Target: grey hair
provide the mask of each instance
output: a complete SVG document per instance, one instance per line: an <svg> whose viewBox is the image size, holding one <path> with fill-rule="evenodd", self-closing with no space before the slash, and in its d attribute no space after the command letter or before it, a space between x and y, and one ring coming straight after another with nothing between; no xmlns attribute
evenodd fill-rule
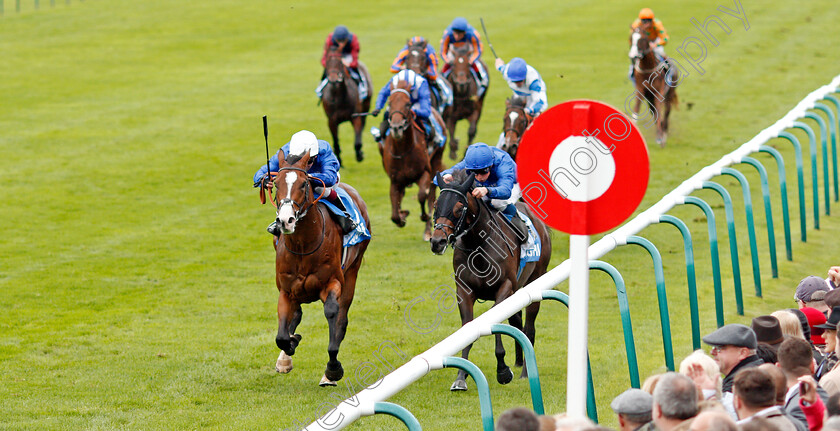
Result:
<svg viewBox="0 0 840 431"><path fill-rule="evenodd" d="M661 377L653 393L653 401L655 405L659 405L659 409L666 418L684 420L696 416L698 412L698 399L697 390L693 381L686 376L672 372L668 372Z"/></svg>

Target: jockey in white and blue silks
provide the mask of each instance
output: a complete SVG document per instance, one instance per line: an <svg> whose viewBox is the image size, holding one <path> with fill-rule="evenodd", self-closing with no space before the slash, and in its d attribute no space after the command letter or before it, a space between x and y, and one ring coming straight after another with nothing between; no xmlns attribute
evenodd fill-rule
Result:
<svg viewBox="0 0 840 431"><path fill-rule="evenodd" d="M546 86L540 75L536 69L526 63L523 59L516 57L507 64L500 58L496 59L495 66L502 74L515 96L524 97L527 101L525 111L529 115L531 120L547 109L547 103Z"/></svg>
<svg viewBox="0 0 840 431"><path fill-rule="evenodd" d="M411 109L421 121L426 129L427 135L432 135L428 127L432 127L434 131L434 142L438 145L443 145L446 138L442 126L432 114L431 99L431 94L427 80L413 71L408 69L399 72L391 78L391 79L379 92L374 111L372 111L372 116L377 116L387 102L392 91L392 86L395 87L399 81L407 81L410 87L409 90Z"/></svg>
<svg viewBox="0 0 840 431"><path fill-rule="evenodd" d="M521 196L519 185L517 184L516 167L515 163L508 153L500 149L491 147L484 143L475 143L467 148L464 160L441 173L444 181L448 183L453 179L452 172L456 170L465 170L476 175L472 195L478 198L488 200L491 205L502 212L509 221L518 220L515 204Z"/></svg>
<svg viewBox="0 0 840 431"><path fill-rule="evenodd" d="M323 140L319 140L311 131L303 130L294 134L288 143L283 146L269 161L268 168L273 172L277 172L280 168L279 157L282 152L284 161L289 155L296 156L301 156L308 153L310 158L305 170L309 176L320 179L322 181L312 180L313 192L316 196L321 195L323 189L324 199L346 212L344 206L333 188L340 180L339 170L340 165L329 143ZM273 182L265 181L267 166L263 165L254 175L254 187L262 186L268 188L273 187ZM350 218L335 218L345 233L353 230L354 226ZM278 237L282 232L279 226L274 221L266 230Z"/></svg>

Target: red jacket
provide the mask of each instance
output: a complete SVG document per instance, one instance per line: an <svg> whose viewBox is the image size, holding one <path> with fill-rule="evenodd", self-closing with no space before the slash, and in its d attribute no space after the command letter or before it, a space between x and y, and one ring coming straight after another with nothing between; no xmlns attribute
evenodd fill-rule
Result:
<svg viewBox="0 0 840 431"><path fill-rule="evenodd" d="M342 51L342 55L349 55L352 57L352 61L349 67L354 68L358 68L358 58L360 47L358 40L355 34L352 34L349 42L345 46ZM331 47L336 47L339 45L333 41L332 35L334 34L330 33L325 41L324 50L321 61L322 66L325 67L327 55Z"/></svg>

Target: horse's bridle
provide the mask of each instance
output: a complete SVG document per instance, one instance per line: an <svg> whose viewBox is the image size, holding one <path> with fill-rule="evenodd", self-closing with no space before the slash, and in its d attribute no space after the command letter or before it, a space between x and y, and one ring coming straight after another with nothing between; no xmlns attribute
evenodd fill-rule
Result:
<svg viewBox="0 0 840 431"><path fill-rule="evenodd" d="M295 211L294 215L296 220L299 220L305 216L310 208L312 207L323 197L326 186L323 180L317 177L311 176L303 169L294 167L283 167L278 170L276 178L279 178L280 172L288 170L301 172L304 176L306 182L306 186L304 189L303 205L289 198L284 198L278 201L279 195L275 196L276 209L279 211L281 206L289 203ZM321 182L323 186L322 193L313 202L308 202L310 193L312 193L312 186L310 182L311 178Z"/></svg>
<svg viewBox="0 0 840 431"><path fill-rule="evenodd" d="M446 192L453 193L458 196L458 202L463 202L464 208L457 221L449 215L455 216L451 210L444 218L454 223L452 225L448 224L438 223L434 223L434 230L443 230L446 228L452 229L454 232L447 236L447 245L454 245L456 241L470 231L473 227L475 223L469 223L465 229L464 224L468 215L472 215L474 220L478 219L480 215L482 205L478 205L478 212L471 214L468 203L468 198L465 193L453 188L441 188L438 198ZM437 208L433 216L436 221L439 217L437 215Z"/></svg>
<svg viewBox="0 0 840 431"><path fill-rule="evenodd" d="M328 58L333 57L337 58L342 67L338 74L338 80L331 80L329 71L325 72L328 83L332 84L336 84L344 82L345 77L348 73L347 68L341 59L341 54L328 54Z"/></svg>
<svg viewBox="0 0 840 431"><path fill-rule="evenodd" d="M516 136L517 142L511 146L514 148L518 147L519 141L524 133L524 129L522 132L518 131L515 127L516 121L513 121L510 128L503 129L503 137L506 137L508 132L513 132ZM525 130L528 126L528 119L527 115L523 109L516 108L511 110L516 111L521 114L523 119L525 123ZM508 112L505 118L508 118L509 114Z"/></svg>
<svg viewBox="0 0 840 431"><path fill-rule="evenodd" d="M404 132L411 126L412 119L410 114L410 104L411 95L407 90L400 88L391 90L391 96L395 93L404 93L409 99L408 108L397 111L390 111L388 123L392 133L397 131ZM403 119L402 124L394 125L394 114L399 114Z"/></svg>

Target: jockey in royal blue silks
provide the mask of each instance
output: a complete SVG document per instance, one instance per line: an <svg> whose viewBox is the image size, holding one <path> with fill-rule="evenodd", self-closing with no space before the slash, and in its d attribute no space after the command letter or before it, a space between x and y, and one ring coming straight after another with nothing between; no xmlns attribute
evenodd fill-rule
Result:
<svg viewBox="0 0 840 431"><path fill-rule="evenodd" d="M279 168L279 156L282 151L284 161L289 155L300 156L308 153L310 157L306 170L309 176L322 180L324 184L316 180L311 180L314 196L320 196L323 190L324 199L328 201L345 212L345 217L334 216L336 221L341 227L344 235L355 228L354 221L346 214L346 210L333 187L340 181L339 169L340 165L328 142L318 139L311 131L303 130L294 134L289 141L270 159L268 168L273 172L277 172ZM263 165L254 175L254 187L260 187L273 188L273 182L266 180L267 167ZM275 221L268 226L267 231L276 236L280 236L282 231Z"/></svg>
<svg viewBox="0 0 840 431"><path fill-rule="evenodd" d="M394 75L391 79L379 92L374 111L370 112L373 116L377 116L388 100L393 89L399 81L407 81L410 87L409 92L411 104L411 109L424 126L427 136L433 137L435 145L443 146L446 140L446 136L441 125L438 121L436 116L432 115L431 96L427 80L410 69L405 69ZM382 129L387 129L387 116L382 125ZM380 131L374 131L375 138ZM377 137L377 142L381 139Z"/></svg>
<svg viewBox="0 0 840 431"><path fill-rule="evenodd" d="M464 159L449 169L442 172L443 181L449 183L453 178L451 172L464 169L469 173L475 174L474 188L471 193L475 197L487 200L493 207L502 212L509 221L521 232L527 232L525 225L517 215L515 204L522 195L517 180L515 163L508 153L498 148L490 147L484 143L475 143L467 148Z"/></svg>

